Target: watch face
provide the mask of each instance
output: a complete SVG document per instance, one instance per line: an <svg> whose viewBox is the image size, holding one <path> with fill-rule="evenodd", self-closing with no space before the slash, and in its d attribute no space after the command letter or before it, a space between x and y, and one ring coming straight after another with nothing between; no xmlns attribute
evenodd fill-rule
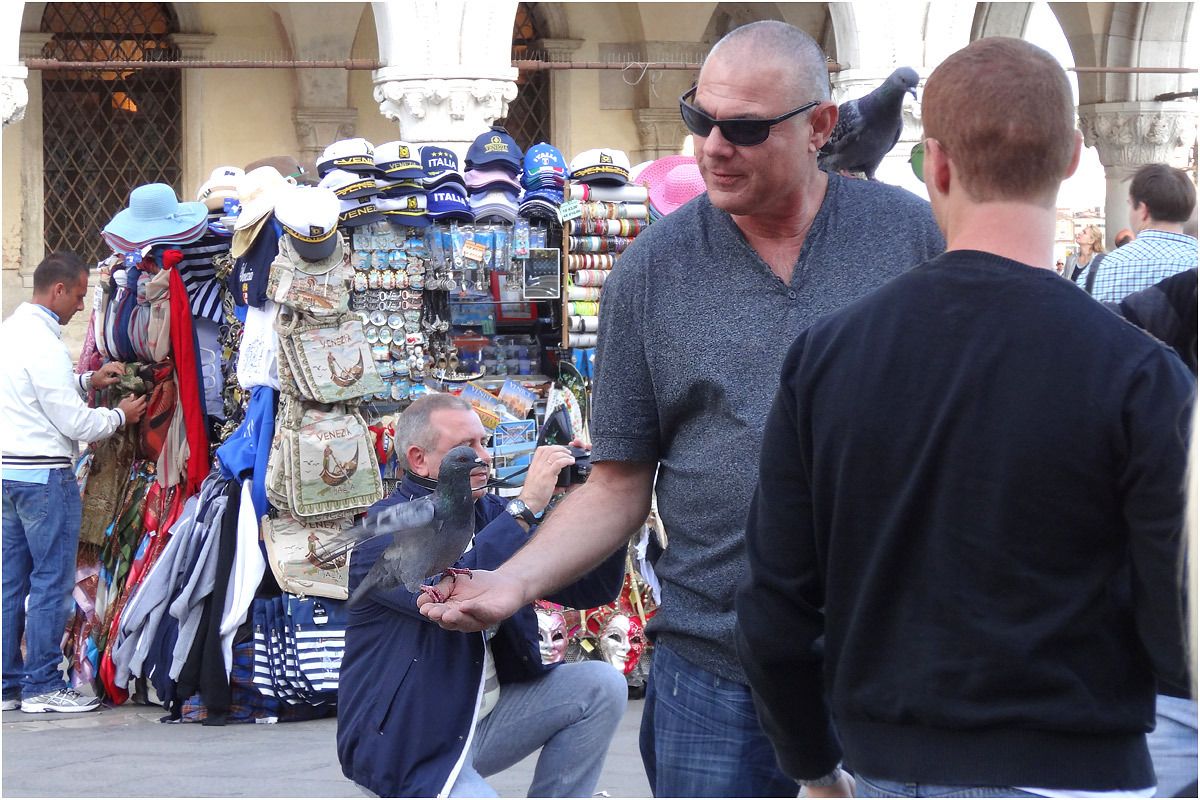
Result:
<svg viewBox="0 0 1200 800"><path fill-rule="evenodd" d="M526 510L526 505L521 501L513 498L507 505L506 510L513 515L519 515Z"/></svg>

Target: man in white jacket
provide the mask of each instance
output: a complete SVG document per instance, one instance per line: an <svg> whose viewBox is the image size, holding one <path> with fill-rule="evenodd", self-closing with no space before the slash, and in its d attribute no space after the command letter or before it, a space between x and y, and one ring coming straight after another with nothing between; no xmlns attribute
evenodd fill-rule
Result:
<svg viewBox="0 0 1200 800"><path fill-rule="evenodd" d="M81 518L81 500L72 465L78 442L92 442L111 436L120 426L137 423L146 408L146 397L126 397L116 409L90 409L83 400L87 389L111 387L123 373L125 365L114 361L93 372L76 375L60 330L82 308L88 285L88 267L73 253L55 253L45 258L35 270L32 302L22 303L0 327L0 412L3 454L2 629L3 691L2 710L77 712L96 709L100 703L69 688L60 669L62 637L69 614ZM24 633L25 655L20 650Z"/></svg>

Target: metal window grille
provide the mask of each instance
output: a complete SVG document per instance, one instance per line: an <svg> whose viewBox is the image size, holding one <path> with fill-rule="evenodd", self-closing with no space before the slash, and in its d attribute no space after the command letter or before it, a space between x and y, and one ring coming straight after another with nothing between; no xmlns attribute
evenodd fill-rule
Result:
<svg viewBox="0 0 1200 800"><path fill-rule="evenodd" d="M99 231L126 204L131 190L144 183L163 182L181 189L181 76L179 70L99 70L49 70L42 72L44 164L44 227L47 252L71 250L93 263L108 255ZM180 55L168 36L178 28L167 3L46 3L40 30L54 35L41 54L45 57L73 61L128 60L132 61L175 60Z"/></svg>
<svg viewBox="0 0 1200 800"><path fill-rule="evenodd" d="M530 71L521 70L517 77L518 95L509 105L508 116L498 122L504 126L524 151L537 142L551 142L550 119L550 95L549 74L546 70ZM534 43L540 36L534 16L534 4L519 2L513 30L513 61L533 58Z"/></svg>

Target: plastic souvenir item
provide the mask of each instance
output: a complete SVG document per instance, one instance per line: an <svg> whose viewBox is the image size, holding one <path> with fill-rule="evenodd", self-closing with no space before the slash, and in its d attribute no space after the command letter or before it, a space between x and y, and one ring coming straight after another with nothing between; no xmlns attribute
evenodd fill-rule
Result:
<svg viewBox="0 0 1200 800"><path fill-rule="evenodd" d="M600 648L605 660L625 674L629 674L635 667L645 646L645 637L642 624L639 619L616 613L610 619L601 634Z"/></svg>
<svg viewBox="0 0 1200 800"><path fill-rule="evenodd" d="M565 620L560 612L536 607L539 633L539 648L543 664L559 663L565 659L567 640Z"/></svg>

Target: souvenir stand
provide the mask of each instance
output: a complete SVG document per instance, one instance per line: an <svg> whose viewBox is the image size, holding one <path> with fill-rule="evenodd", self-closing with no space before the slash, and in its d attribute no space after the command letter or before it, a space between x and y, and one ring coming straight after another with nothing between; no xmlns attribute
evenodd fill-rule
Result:
<svg viewBox="0 0 1200 800"><path fill-rule="evenodd" d="M163 721L270 722L319 716L333 712L346 620L349 553L326 546L400 478L391 438L394 416L425 391L453 391L471 402L489 430L500 493L517 494L535 446L587 435L589 386L601 288L617 257L649 221L645 187L624 185L629 163L619 151L589 151L568 165L554 147L540 143L523 155L502 128L480 134L462 165L449 149L351 139L330 144L318 164L319 186L298 186L269 164L246 173L232 166L215 169L194 203L183 203L162 183L139 187L103 234L114 255L102 263L80 372L114 359L126 362L126 377L94 402L112 403L129 392L148 395L150 407L141 423L89 448L79 465L84 506L75 612L66 649L75 685L91 681L106 702L158 702L170 711ZM644 624L654 610L645 536L630 551L625 587L618 601L600 610L542 609L546 659L605 658L626 673L635 691L645 683Z"/></svg>

